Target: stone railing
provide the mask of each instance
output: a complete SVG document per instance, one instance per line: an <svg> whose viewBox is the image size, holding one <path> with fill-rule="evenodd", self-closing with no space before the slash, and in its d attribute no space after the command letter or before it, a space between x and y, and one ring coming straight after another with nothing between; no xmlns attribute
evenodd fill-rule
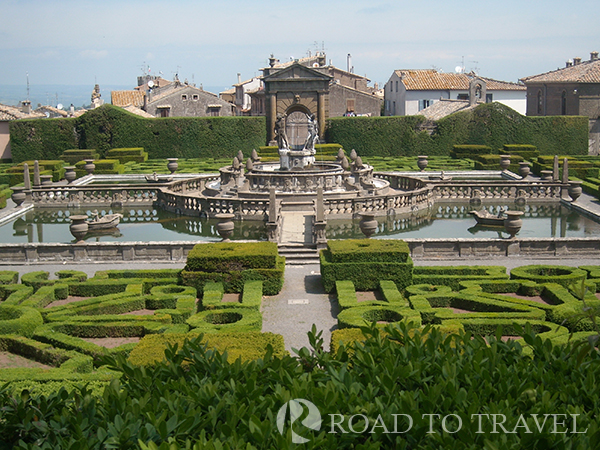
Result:
<svg viewBox="0 0 600 450"><path fill-rule="evenodd" d="M520 198L537 202L559 202L563 191L567 187L563 184L558 182L536 182L525 183L518 181L497 181L454 181L431 183L432 194L435 201L456 201L469 200L474 197L479 197L482 201L515 199Z"/></svg>
<svg viewBox="0 0 600 450"><path fill-rule="evenodd" d="M34 188L31 192L32 203L37 207L58 207L62 208L67 207L98 206L125 206L152 205L157 199L157 188L136 186L94 187L80 186L72 187L46 187Z"/></svg>

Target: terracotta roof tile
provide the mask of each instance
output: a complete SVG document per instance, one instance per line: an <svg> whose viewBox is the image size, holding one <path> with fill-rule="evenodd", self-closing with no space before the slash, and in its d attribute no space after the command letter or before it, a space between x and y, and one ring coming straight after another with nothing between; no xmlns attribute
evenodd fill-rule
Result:
<svg viewBox="0 0 600 450"><path fill-rule="evenodd" d="M11 106L5 105L0 104L0 120L5 121L15 120L20 119L29 119L46 118L45 114L33 112L29 114L22 112L19 108Z"/></svg>
<svg viewBox="0 0 600 450"><path fill-rule="evenodd" d="M526 77L521 80L525 83L532 82L542 82L546 83L553 82L565 82L588 83L600 83L600 60L590 60L571 66L537 75Z"/></svg>
<svg viewBox="0 0 600 450"><path fill-rule="evenodd" d="M396 75L401 78L407 90L468 90L470 82L476 76L472 74L456 73L445 73L432 69L419 69L415 70L395 70ZM513 83L495 80L484 77L478 77L485 81L487 86L487 91L502 90L526 90L525 86L518 83Z"/></svg>
<svg viewBox="0 0 600 450"><path fill-rule="evenodd" d="M132 105L139 108L144 105L144 100L145 92L141 91L131 90L125 91L111 91L111 102L114 106L125 107L129 105Z"/></svg>

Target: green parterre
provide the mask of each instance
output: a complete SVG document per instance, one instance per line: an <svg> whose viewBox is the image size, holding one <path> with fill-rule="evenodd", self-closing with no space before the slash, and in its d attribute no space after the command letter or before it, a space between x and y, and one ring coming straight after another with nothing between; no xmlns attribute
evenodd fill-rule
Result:
<svg viewBox="0 0 600 450"><path fill-rule="evenodd" d="M509 273L501 266L414 267L403 242L329 241L328 277L339 306L338 329L333 332L329 352L316 332L309 335L312 349L302 348L296 358L286 353L282 336L263 332L260 309L265 283L273 282L271 274L250 271L276 267L280 260L268 242L238 248L242 256L236 266L228 244L199 244L184 270L113 270L97 272L91 279L77 270L29 272L19 279L17 272L0 272L0 356L18 355L41 366L0 369L0 382L8 382L0 393L5 408L0 408L0 443L12 448L266 448L290 448L291 432L277 433L275 415L283 403L294 398L311 398L324 414L340 412L345 419L359 413L372 422L380 412L400 413L410 411L459 415L466 423L471 414L505 414L515 420L520 414L578 414L579 434L566 436L545 429L530 435L522 428L498 441L488 423L483 436L470 426L460 433L427 434L427 423L416 416L414 431L400 435L380 433L333 435L324 431L309 434L321 448L384 448L515 448L520 445L562 448L569 442L591 448L599 442L600 433L592 417L597 408L596 351L587 345L572 346L599 332L583 307L600 309L596 292L600 266L522 266ZM358 290L371 260L382 274L375 285ZM385 263L400 270L400 282L386 278ZM250 278L240 277L238 272L251 272ZM574 428L571 415L565 428Z"/></svg>

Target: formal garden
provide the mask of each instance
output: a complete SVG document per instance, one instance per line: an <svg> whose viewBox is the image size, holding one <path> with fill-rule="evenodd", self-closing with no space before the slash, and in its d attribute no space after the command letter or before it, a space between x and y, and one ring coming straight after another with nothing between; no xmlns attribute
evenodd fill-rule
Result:
<svg viewBox="0 0 600 450"><path fill-rule="evenodd" d="M27 273L0 270L0 448L45 449L221 449L296 448L298 442L308 442L305 448L492 449L535 448L575 449L600 447L599 405L600 265L523 265L509 271L500 265L414 265L406 242L394 239L330 239L319 255L320 282L338 316L329 342L314 325L308 336L310 346L289 353L282 335L263 331L263 304L281 293L286 275L286 262L274 241L199 243L188 253L184 269L100 269L91 277L73 264L51 274L41 265ZM14 161L0 163L0 199L4 208L15 187L24 186L24 164L37 164L48 181L63 183L67 170L84 177L86 160L94 161L95 174L170 174L166 158L178 157L178 174L215 173L240 152L245 159L255 152L264 161L276 158L276 148L264 146L264 119L140 119L108 105L78 118L37 121L34 132L26 120L11 125ZM440 121L434 134L421 130L422 118L358 118L330 119L326 133L330 144L317 145L317 159L334 160L340 150L357 149L377 172L419 171L417 155L429 155L426 171L497 170L503 155L510 155L510 170L517 173L524 164L538 177L554 169L554 154L568 161L570 180L580 181L586 193L598 197L600 158L586 155L587 123L579 118L518 118L484 104L473 112ZM318 427L290 405L290 423L286 423L286 405L295 399L307 399L318 407L322 419Z"/></svg>

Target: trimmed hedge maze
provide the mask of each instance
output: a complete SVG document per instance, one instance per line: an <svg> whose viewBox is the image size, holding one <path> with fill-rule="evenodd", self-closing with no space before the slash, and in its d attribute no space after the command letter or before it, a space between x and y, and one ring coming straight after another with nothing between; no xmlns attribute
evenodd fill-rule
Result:
<svg viewBox="0 0 600 450"><path fill-rule="evenodd" d="M0 273L0 381L18 381L17 386L44 392L46 383L53 381L94 382L101 386L116 376L102 364L107 355L128 355L134 348L141 347L131 357L140 364L153 364L169 345L206 333L205 344L240 356L257 358L270 348L278 355L286 354L282 336L269 334L261 335L262 319L260 307L265 286L273 293L277 293L283 282L283 268L278 268L283 259L278 256L276 247L269 243L237 244L235 253L230 245L214 244L201 244L191 253L186 270L117 270L99 271L91 279L83 272L72 270L58 271L52 279L47 271L37 271L24 274L19 281L17 272L6 271ZM10 362L21 357L32 366L3 369L3 360ZM241 263L233 264L237 253L245 255Z"/></svg>

